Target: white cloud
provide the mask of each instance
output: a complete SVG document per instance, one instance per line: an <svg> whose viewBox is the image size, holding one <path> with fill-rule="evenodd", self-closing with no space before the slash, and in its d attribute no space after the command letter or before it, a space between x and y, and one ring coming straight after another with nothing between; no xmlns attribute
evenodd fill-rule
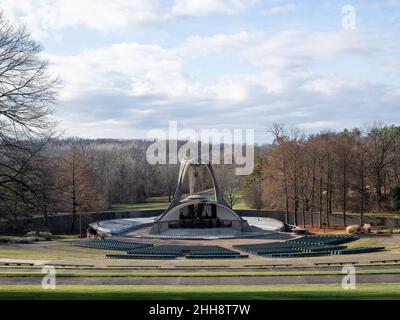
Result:
<svg viewBox="0 0 400 320"><path fill-rule="evenodd" d="M381 70L390 76L395 76L400 75L400 61L398 60L389 60L387 61L383 61L381 65Z"/></svg>
<svg viewBox="0 0 400 320"><path fill-rule="evenodd" d="M301 123L296 126L300 128L303 129L331 129L337 126L337 123L332 121L313 121L315 122L311 122Z"/></svg>
<svg viewBox="0 0 400 320"><path fill-rule="evenodd" d="M33 32L33 35L37 38L41 38L53 34L62 29L70 27L84 26L101 31L116 31L153 23L161 21L167 18L162 6L160 0L121 0L117 1L99 0L18 0L2 0L2 9L14 20L25 23Z"/></svg>
<svg viewBox="0 0 400 320"><path fill-rule="evenodd" d="M373 112L376 105L380 105L390 113L399 97L383 84L362 79L356 72L350 75L328 74L314 70L314 63L330 65L333 60L352 57L363 58L376 54L382 48L377 40L370 36L357 33L304 33L291 31L273 34L242 32L234 34L220 34L209 37L190 37L177 46L171 48L158 45L146 45L134 42L117 44L105 48L86 50L79 54L67 56L50 56L52 70L64 80L65 85L58 115L74 130L67 133L89 136L121 136L128 137L147 128L167 125L169 120L182 120L185 126L206 127L221 125L228 127L252 127L263 131L271 122L283 121L289 124L299 124L305 128L315 129L342 124L342 113L351 110L355 113L360 110L356 118L361 123ZM205 59L209 62L222 57L231 59L233 66L237 62L249 67L248 71L236 72L234 66L230 73L206 71L212 75L204 79L196 74L197 61Z"/></svg>
<svg viewBox="0 0 400 320"><path fill-rule="evenodd" d="M352 91L366 91L374 85L368 80L354 77L338 78L340 77L329 77L313 79L307 82L303 86L303 88L308 91L330 96L333 96L341 92Z"/></svg>
<svg viewBox="0 0 400 320"><path fill-rule="evenodd" d="M199 16L211 14L216 13L231 14L235 14L239 12L244 10L250 6L258 2L258 0L188 0L175 0L171 10L171 14L175 16Z"/></svg>
<svg viewBox="0 0 400 320"><path fill-rule="evenodd" d="M16 22L26 24L35 38L40 39L51 36L60 36L60 30L67 28L82 26L104 32L127 31L132 32L144 26L157 24L175 19L184 16L201 16L215 13L226 14L232 14L237 13L256 3L259 0L174 0L169 6L162 0L120 0L116 1L104 0L10 0L1 0L1 7L10 19Z"/></svg>
<svg viewBox="0 0 400 320"><path fill-rule="evenodd" d="M136 43L121 43L107 48L86 50L79 55L61 57L49 56L54 74L60 74L65 84L63 95L64 99L76 98L87 92L99 91L126 94L134 96L141 96L162 94L168 96L188 96L195 94L196 86L189 77L184 74L181 60L173 51L164 49L157 45L144 45Z"/></svg>
<svg viewBox="0 0 400 320"><path fill-rule="evenodd" d="M296 11L297 7L297 5L295 4L286 4L288 5L276 6L272 7L269 9L265 11L265 15L270 16L277 14L287 13Z"/></svg>

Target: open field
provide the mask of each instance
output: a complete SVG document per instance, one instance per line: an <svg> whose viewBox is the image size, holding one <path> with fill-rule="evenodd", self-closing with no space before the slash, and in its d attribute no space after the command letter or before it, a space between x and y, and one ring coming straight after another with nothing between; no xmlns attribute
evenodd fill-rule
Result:
<svg viewBox="0 0 400 320"><path fill-rule="evenodd" d="M215 299L237 300L244 299L254 300L267 299L337 299L369 299L373 300L386 299L400 299L400 284L381 283L383 284L359 284L355 290L343 290L340 285L335 284L319 285L304 285L300 286L290 285L282 285L260 286L255 285L247 286L180 286L138 285L132 286L128 285L116 286L67 285L57 286L57 290L44 290L39 286L28 285L26 286L4 285L0 286L0 299L27 299L31 300L56 299L74 300L85 299L99 300L100 299L150 299L166 299L170 300L185 299L201 300L204 299L210 300Z"/></svg>
<svg viewBox="0 0 400 320"><path fill-rule="evenodd" d="M168 196L158 196L156 197L149 197L146 202L142 203L124 204L116 204L112 205L111 209L116 210L136 209L139 210L163 210L167 208L170 202ZM233 207L234 210L251 210L251 208L246 205L243 197L240 196L238 201ZM203 193L211 193L210 200L215 200L214 198L213 189L209 189L204 191ZM190 195L188 194L182 194L182 199Z"/></svg>

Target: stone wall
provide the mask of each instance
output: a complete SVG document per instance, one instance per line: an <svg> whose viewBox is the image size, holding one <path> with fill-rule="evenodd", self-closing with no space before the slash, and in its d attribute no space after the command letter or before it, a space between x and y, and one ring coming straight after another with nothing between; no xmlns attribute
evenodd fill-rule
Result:
<svg viewBox="0 0 400 320"><path fill-rule="evenodd" d="M54 233L67 233L71 232L72 219L70 214L59 214L48 217L49 226L46 229L43 217L38 217L27 219L22 219L19 228L9 228L4 222L0 222L0 233L18 233L33 230L48 230ZM125 210L119 210L117 211L91 212L82 214L81 219L82 230L85 231L89 224L97 221L104 220L118 219L142 217L150 217L159 215L162 211L158 210L145 211ZM79 232L80 226L79 214L76 218L74 232Z"/></svg>

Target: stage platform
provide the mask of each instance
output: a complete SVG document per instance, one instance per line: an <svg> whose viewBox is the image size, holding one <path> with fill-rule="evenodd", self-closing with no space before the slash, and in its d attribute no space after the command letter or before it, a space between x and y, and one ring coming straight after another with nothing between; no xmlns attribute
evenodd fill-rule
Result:
<svg viewBox="0 0 400 320"><path fill-rule="evenodd" d="M154 222L155 217L149 218L137 218L119 219L99 221L90 225L94 229L98 231L104 232L112 236L121 236L133 238L164 239L169 239L200 240L242 238L248 238L268 235L282 231L284 224L277 220L269 218L247 217L242 218L247 221L251 229L247 232L240 232L232 228L181 228L169 229L157 234L150 234L150 228Z"/></svg>

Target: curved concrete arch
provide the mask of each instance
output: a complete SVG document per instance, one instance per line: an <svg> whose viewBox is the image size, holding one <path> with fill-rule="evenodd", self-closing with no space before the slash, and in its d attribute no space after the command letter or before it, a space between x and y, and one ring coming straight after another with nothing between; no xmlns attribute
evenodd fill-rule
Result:
<svg viewBox="0 0 400 320"><path fill-rule="evenodd" d="M157 234L167 230L170 226L178 224L188 218L181 219L181 215L187 217L193 214L189 212L191 206L203 205L208 208L209 205L214 210L211 215L213 218L207 219L208 212L205 218L210 223L214 224L217 220L222 221L225 226L229 226L241 232L247 232L251 230L247 222L228 206L223 197L223 195L220 189L211 163L202 161L199 162L195 159L184 158L181 162L176 190L172 201L167 210L160 215L155 221L151 230L151 234ZM209 174L211 177L216 201L210 201L201 197L191 196L184 200L181 200L184 179L188 173L193 174L191 168L202 165L206 166ZM193 186L191 182L191 195L194 193ZM194 179L193 175L190 179ZM188 212L184 212L186 208ZM193 217L188 219L195 219Z"/></svg>
<svg viewBox="0 0 400 320"><path fill-rule="evenodd" d="M229 208L229 206L224 199L221 191L219 187L215 173L212 166L209 162L204 163L204 161L200 161L200 163L196 162L196 159L192 158L186 158L181 161L177 185L177 187L170 205L165 212L161 215L159 219L162 219L168 212L181 203L182 192L184 179L186 176L190 167L199 166L205 165L207 169L212 180L215 198L217 203L226 207Z"/></svg>
<svg viewBox="0 0 400 320"><path fill-rule="evenodd" d="M163 217L162 221L175 221L179 219L179 214L180 210L195 204L203 203L206 205L215 205L223 211L219 210L218 217L221 219L240 221L244 220L234 211L230 208L216 202L187 201L179 204L172 209L168 211L166 215Z"/></svg>

